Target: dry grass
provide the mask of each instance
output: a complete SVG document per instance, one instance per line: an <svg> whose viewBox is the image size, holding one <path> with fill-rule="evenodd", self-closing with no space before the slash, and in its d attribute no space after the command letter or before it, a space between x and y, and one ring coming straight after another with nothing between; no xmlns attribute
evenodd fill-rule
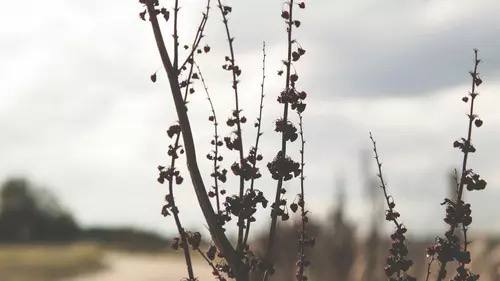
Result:
<svg viewBox="0 0 500 281"><path fill-rule="evenodd" d="M96 271L104 267L102 262L103 252L97 245L91 244L80 243L69 245L4 245L0 246L0 275L2 281L46 281L59 280L88 272Z"/></svg>

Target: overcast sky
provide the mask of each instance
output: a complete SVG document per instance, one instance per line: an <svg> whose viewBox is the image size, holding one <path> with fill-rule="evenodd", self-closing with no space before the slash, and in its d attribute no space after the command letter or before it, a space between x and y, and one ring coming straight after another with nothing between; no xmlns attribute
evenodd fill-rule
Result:
<svg viewBox="0 0 500 281"><path fill-rule="evenodd" d="M444 210L439 204L447 193L449 172L460 165L460 152L452 148L452 142L466 133L466 106L460 99L469 89L474 47L480 49L482 84L477 109L485 124L473 133L478 152L471 157L471 164L489 183L486 191L466 195L473 205L475 232L500 231L500 213L498 209L500 174L498 167L500 136L500 6L499 0L359 0L341 1L311 0L306 3L307 9L297 12L302 25L294 36L308 52L297 65L301 88L309 93L305 117L308 203L313 214L324 220L334 201L338 179L344 179L349 218L365 224L371 210L364 194L362 161L370 147L368 131L372 131L377 139L390 189L412 234L427 234L442 230ZM154 230L165 234L174 232L174 222L159 215L166 188L156 182L156 166L166 162L169 139L164 131L177 120L167 80L161 65L150 26L138 18L142 8L138 1L58 0L46 1L24 0L21 8L16 1L4 1L0 6L0 181L12 176L26 176L36 184L54 191L84 225L130 225ZM241 96L244 112L250 121L255 119L258 107L261 52L262 40L268 44L267 80L263 147L266 164L280 146L272 126L280 111L275 99L285 82L276 73L285 54L286 42L285 28L280 17L282 1L255 0L251 1L232 1L231 29L235 37L236 57L242 69ZM220 16L214 5L206 31L206 41L213 51L200 59L220 119L227 118L233 105L229 74L221 71L227 48ZM203 156L209 149L210 125L207 120L209 109L202 91L190 96L189 111L198 145L198 155L208 182L209 164ZM177 189L181 212L188 228L203 229L204 222L189 181ZM202 0L182 0L181 43L190 43L203 9ZM271 198L275 188L274 182L261 181L257 186ZM245 129L245 145L253 142L255 129L249 124ZM288 184L290 198L298 192L297 182ZM158 70L158 83L152 84L148 76ZM224 151L229 167L235 153ZM266 219L270 210L264 210L259 215ZM173 1L160 0L169 9ZM229 183L226 188L231 192L235 187ZM289 150L296 154L298 146Z"/></svg>

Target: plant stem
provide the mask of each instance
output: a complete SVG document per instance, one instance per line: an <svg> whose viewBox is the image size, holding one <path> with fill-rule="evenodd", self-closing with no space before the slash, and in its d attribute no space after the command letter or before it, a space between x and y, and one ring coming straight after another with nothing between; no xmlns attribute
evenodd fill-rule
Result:
<svg viewBox="0 0 500 281"><path fill-rule="evenodd" d="M467 139L464 145L468 146L464 150L464 155L462 163L462 169L460 182L458 190L457 198L455 203L457 204L462 201L463 191L465 183L465 179L467 175L467 167L469 151L468 147L471 143L473 122L475 118L474 111L474 103L478 93L475 93L476 86L475 82L475 78L478 75L477 70L480 60L478 60L478 51L474 49L474 69L472 73L472 83L470 96L471 96L470 108L468 116L469 120L467 134ZM446 276L446 269L447 261L443 262L440 262L440 266L436 281L442 281ZM450 226L449 232L453 233L457 226L456 224Z"/></svg>
<svg viewBox="0 0 500 281"><path fill-rule="evenodd" d="M173 66L174 70L178 71L178 60L179 56L178 51L179 44L178 39L179 39L178 30L178 18L179 4L179 0L175 0L174 11L174 32L173 36L174 40L174 61Z"/></svg>
<svg viewBox="0 0 500 281"><path fill-rule="evenodd" d="M391 204L390 197L387 192L387 188L383 177L382 170L382 164L380 161L376 145L376 143L370 131L370 138L372 142L373 146L373 150L375 155L376 162L377 164L378 174L377 176L379 177L381 184L380 188L381 187L383 191L385 200L390 212L394 212L394 208ZM396 218L395 218L391 220L399 230L401 227L401 225Z"/></svg>
<svg viewBox="0 0 500 281"><path fill-rule="evenodd" d="M432 256L430 261L428 262L427 267L427 271L425 281L428 281L431 273L431 267L435 259L435 258L436 257Z"/></svg>
<svg viewBox="0 0 500 281"><path fill-rule="evenodd" d="M220 277L220 272L219 271L212 261L198 248L197 250L198 252L202 257L208 264L212 269L212 273L218 277ZM220 278L218 279L221 280Z"/></svg>
<svg viewBox="0 0 500 281"><path fill-rule="evenodd" d="M240 116L239 98L238 91L238 81L236 72L235 67L236 66L234 49L233 44L234 39L231 35L229 28L228 21L224 8L220 0L218 0L218 5L222 15L229 47L230 53L230 61L232 68L232 75L233 83L232 87L234 91L235 101L236 122L237 128L236 133L239 140L240 147L239 148L239 153L240 167L243 167L244 163L243 147L243 143L241 127ZM238 219L238 233L237 252L241 254L243 249L244 219L241 213ZM243 200L244 190L244 179L243 175L240 175L240 181L239 196L240 200Z"/></svg>
<svg viewBox="0 0 500 281"><path fill-rule="evenodd" d="M200 23L196 34L192 44L190 53L183 63L179 68L179 72L180 72L194 55L194 54L200 43L202 38L205 37L203 33L207 22L210 8L210 0L208 0L207 3L206 11L203 15L202 19Z"/></svg>
<svg viewBox="0 0 500 281"><path fill-rule="evenodd" d="M192 132L185 104L184 104L179 84L177 70L173 68L157 19L153 0L146 0L146 4L156 42L163 65L167 73L170 86L181 128L186 155L187 165L193 185L198 201L208 225L209 231L215 243L225 258L228 264L234 272L237 281L248 281L248 270L239 257L227 238L222 228L218 224L216 215L209 200L203 180L197 163L196 154Z"/></svg>
<svg viewBox="0 0 500 281"><path fill-rule="evenodd" d="M300 152L301 156L301 164L300 187L300 200L302 200L302 204L299 204L301 208L301 231L299 245L299 268L298 273L297 280L304 280L305 260L305 251L306 227L307 217L306 219L305 203L304 180L305 180L304 173L304 168L305 164L304 159L304 154L305 144L303 126L303 118L301 113L299 113L299 131L301 143L301 148Z"/></svg>
<svg viewBox="0 0 500 281"><path fill-rule="evenodd" d="M283 178L279 178L277 185L276 192L274 203L274 207L271 211L271 223L267 247L266 251L265 260L268 264L271 262L273 255L273 249L275 237L276 236L277 218L278 217L277 212L273 209L279 207L278 203L280 200L282 186L283 182ZM292 58L291 56L292 52L292 40L293 18L293 10L294 0L289 0L289 15L287 31L288 40L287 53L286 76L285 90L287 94L290 89L290 81ZM284 157L286 154L287 143L285 136L285 131L283 131L282 134L281 151ZM288 102L285 101L283 111L283 121L285 125L288 121L288 111L289 107ZM267 269L264 275L264 281L269 280L270 276L270 269Z"/></svg>
<svg viewBox="0 0 500 281"><path fill-rule="evenodd" d="M214 188L215 192L217 213L220 214L220 207L219 188L219 184L218 186L219 181L217 176L218 170L218 141L219 136L218 133L218 124L216 114L213 103L206 84L203 75L199 66L195 63L197 69L205 91L207 98L209 102L213 118L214 118L214 157L213 161L214 181Z"/></svg>
<svg viewBox="0 0 500 281"><path fill-rule="evenodd" d="M262 74L261 93L260 98L259 115L257 121L257 131L255 145L254 147L255 151L255 157L257 157L258 153L259 144L260 136L262 135L261 130L263 106L264 94L265 82L266 74L265 76L266 53L266 47L265 42L263 42L262 53L263 51L262 70ZM243 243L243 246L247 245L250 229L251 222L248 219L247 221ZM255 179L253 176L250 183L250 190L254 190L254 185ZM253 170L256 166L257 160L255 159L255 161L253 164Z"/></svg>

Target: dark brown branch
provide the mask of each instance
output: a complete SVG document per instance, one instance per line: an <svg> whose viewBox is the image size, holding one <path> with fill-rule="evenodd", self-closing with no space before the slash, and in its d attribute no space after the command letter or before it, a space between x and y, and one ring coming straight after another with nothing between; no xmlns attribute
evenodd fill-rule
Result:
<svg viewBox="0 0 500 281"><path fill-rule="evenodd" d="M203 33L207 22L210 8L210 0L208 0L207 3L206 12L202 14L202 19L198 27L197 32L194 39L192 44L190 53L186 58L185 60L179 68L179 73L194 56L194 54L200 43L204 35Z"/></svg>
<svg viewBox="0 0 500 281"><path fill-rule="evenodd" d="M263 51L262 70L262 74L261 91L260 100L259 113L257 121L257 128L256 139L254 147L255 153L254 153L257 158L259 145L260 138L262 134L261 130L262 120L263 105L264 97L265 82L266 74L265 76L266 54L266 47L265 42L263 42L262 53ZM251 221L247 220L244 239L243 244L245 246L247 245L250 229ZM251 177L250 190L253 190L254 188L255 177ZM254 169L256 168L257 160L255 160L252 167Z"/></svg>
<svg viewBox="0 0 500 281"><path fill-rule="evenodd" d="M172 199L172 211L178 232L181 238L183 250L184 255L188 272L189 280L195 280L193 270L187 237L186 233L182 226L179 216L177 208L175 204L173 189L173 179L169 179L169 192ZM175 159L176 158L172 157L172 163L171 167L174 167Z"/></svg>
<svg viewBox="0 0 500 281"><path fill-rule="evenodd" d="M462 163L462 167L460 183L459 182L458 192L455 204L459 204L463 203L462 200L464 188L465 183L468 169L467 166L469 153L470 151L469 146L471 146L472 133L473 123L476 117L474 113L474 106L475 100L478 94L476 92L476 85L478 74L477 72L480 61L478 58L478 50L474 49L474 69L472 73L471 71L472 81L471 92L469 93L471 98L469 111L468 118L469 119L467 133L467 138L464 144L466 146L463 151L464 155ZM447 262L443 260L440 265L436 280L441 281L446 278L446 268ZM452 224L447 232L454 233L457 226L457 224Z"/></svg>
<svg viewBox="0 0 500 281"><path fill-rule="evenodd" d="M218 129L218 123L213 103L207 86L204 77L198 64L195 63L197 69L208 100L210 105L211 112L214 119L213 121L214 127L214 142L213 146L214 152L213 162L214 182L214 188L215 192L216 202L217 213L220 214L220 207L219 184L219 179L217 175L219 169L218 162L219 151L218 149L219 145L218 144L219 140Z"/></svg>
<svg viewBox="0 0 500 281"><path fill-rule="evenodd" d="M239 69L236 64L235 55L233 44L234 39L231 35L228 24L227 13L224 8L220 0L218 0L218 6L220 10L222 16L228 42L230 53L230 60L233 83L232 81L232 87L234 91L235 103L235 111L236 124L237 128L236 133L239 140L239 153L240 167L244 167L243 143L240 114L241 112L239 105L238 84L239 83L238 78L237 70ZM237 252L241 254L243 250L244 221L243 214L240 214L238 220L238 231ZM240 180L239 197L241 201L243 199L244 191L244 176L240 174Z"/></svg>
<svg viewBox="0 0 500 281"><path fill-rule="evenodd" d="M304 156L305 144L303 126L303 119L302 114L299 113L299 130L301 145L300 153L301 155L301 163L300 186L300 192L299 205L301 209L301 228L299 246L299 258L298 265L297 280L304 280L304 275L306 263L305 262L305 245L307 237L306 236L306 229L307 219L305 205L305 200L304 183L305 179L304 174L304 165L305 167Z"/></svg>
<svg viewBox="0 0 500 281"><path fill-rule="evenodd" d="M467 234L468 227L463 224L462 224L463 242L463 246L464 252L467 252L469 241L468 243ZM459 185L460 187L460 182L458 178L457 170L455 168L454 173L454 179L456 187L457 193L458 195Z"/></svg>
<svg viewBox="0 0 500 281"><path fill-rule="evenodd" d="M378 173L377 175L379 178L381 186L380 187L383 191L384 196L388 209L389 207L389 212L393 213L397 211L395 211L393 201L391 201L392 196L388 195L388 194L386 185L383 177L382 170L382 163L381 163L379 158L375 140L370 131L370 138L372 142L373 148L374 153L377 165ZM398 222L397 218L390 219L395 225L398 229L401 228L401 224Z"/></svg>
<svg viewBox="0 0 500 281"><path fill-rule="evenodd" d="M198 252L207 263L212 269L212 274L214 274L218 280L226 280L226 279L222 277L220 272L214 264L205 254L205 253L198 248L197 250Z"/></svg>
<svg viewBox="0 0 500 281"><path fill-rule="evenodd" d="M411 260L407 259L408 251L406 244L406 239L405 234L407 230L398 220L399 214L395 209L396 205L392 197L388 193L386 184L383 177L382 168L382 164L379 157L375 140L370 131L370 139L372 142L374 154L376 161L380 183L380 187L383 191L384 196L388 209L385 218L387 221L391 221L395 224L396 228L395 232L391 236L392 241L391 246L390 253L386 260L386 265L384 269L387 277L391 280L393 279L395 274L398 280L402 280L415 281L416 279L407 273L413 263ZM400 279L403 275L404 279Z"/></svg>
<svg viewBox="0 0 500 281"><path fill-rule="evenodd" d="M425 281L428 281L430 277L431 272L431 268L433 263L435 259L435 257L433 256L431 256L431 260L428 262L427 267L427 271Z"/></svg>
<svg viewBox="0 0 500 281"><path fill-rule="evenodd" d="M177 70L178 69L178 65L179 51L178 53L179 47L179 40L178 42L179 37L178 32L178 18L179 4L179 0L175 0L174 11L174 32L173 36L174 42L174 62L173 66L174 70Z"/></svg>
<svg viewBox="0 0 500 281"><path fill-rule="evenodd" d="M278 202L280 201L281 195L281 191L283 183L283 178L280 178L277 184L276 193L274 201L274 206L271 211L271 222L268 241L265 257L265 261L270 264L273 254L273 249L276 232L278 213L273 208L279 208ZM287 30L287 51L286 74L285 91L287 94L290 89L290 81L292 58L292 46L293 16L293 10L294 0L290 0L288 10L289 16ZM286 155L287 143L285 136L285 132L283 130L282 136L281 147L281 151L284 157ZM288 120L288 114L289 106L288 102L285 101L283 111L283 122L286 124ZM269 275L272 273L270 268L266 270L263 281L269 280Z"/></svg>
<svg viewBox="0 0 500 281"><path fill-rule="evenodd" d="M174 217L175 223L182 242L182 246L188 272L189 280L195 280L192 265L188 242L186 233L184 229L180 220L178 207L176 206L173 185L174 178L172 177L168 180L169 188L169 195L171 206L172 214ZM176 137L173 148L176 151L179 147L179 143L181 134L180 133L176 135ZM175 169L175 164L177 157L171 155L170 171ZM184 105L187 101L187 94L183 97Z"/></svg>
<svg viewBox="0 0 500 281"><path fill-rule="evenodd" d="M227 238L223 230L218 224L216 215L209 200L203 180L197 163L196 154L190 123L179 85L177 71L173 66L169 57L157 18L153 0L145 0L146 4L156 42L163 65L167 73L171 90L180 124L185 148L187 165L198 200L200 206L207 222L210 233L216 245L223 255L236 276L238 281L244 281L248 280L248 270L239 257Z"/></svg>

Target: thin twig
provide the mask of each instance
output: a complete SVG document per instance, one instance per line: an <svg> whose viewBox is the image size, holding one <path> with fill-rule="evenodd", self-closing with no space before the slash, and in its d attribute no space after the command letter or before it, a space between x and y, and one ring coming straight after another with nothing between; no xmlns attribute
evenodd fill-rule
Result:
<svg viewBox="0 0 500 281"><path fill-rule="evenodd" d="M178 209L175 203L175 198L174 194L173 183L174 180L173 177L168 180L169 188L169 192L171 200L170 201L172 205L171 209L173 214L177 229L182 241L182 246L186 262L188 274L189 276L189 280L194 280L194 276L188 242L186 233L182 226L181 221L179 215ZM180 147L179 145L181 133L178 133L176 137L174 144L173 149L176 150ZM174 157L174 155L171 155L170 171L175 169L175 164L177 157ZM186 104L188 95L187 94L187 89L190 87L186 87L186 91L182 101ZM189 76L191 78L191 72ZM192 73L192 66L191 71Z"/></svg>
<svg viewBox="0 0 500 281"><path fill-rule="evenodd" d="M478 76L478 72L477 72L480 61L478 58L478 51L474 49L474 69L471 74L472 78L472 83L470 95L471 96L470 107L468 117L469 120L467 132L467 138L464 144L466 147L464 150L464 155L462 163L462 167L460 183L458 188L458 192L455 204L459 204L462 200L463 192L465 183L465 179L467 175L467 165L468 161L469 151L468 147L471 146L472 131L473 123L475 118L474 109L474 103L477 96L476 89L476 77ZM442 281L446 276L446 269L447 261L440 262L440 266L436 281ZM457 226L456 224L450 226L449 233L454 233Z"/></svg>
<svg viewBox="0 0 500 281"><path fill-rule="evenodd" d="M428 262L427 267L427 271L425 281L428 281L431 273L431 267L435 259L435 257L433 256L431 256L431 260Z"/></svg>
<svg viewBox="0 0 500 281"><path fill-rule="evenodd" d="M239 143L239 155L240 167L244 167L243 143L240 114L241 112L239 105L238 84L239 83L238 78L234 49L233 44L234 39L231 35L225 10L220 0L218 0L218 6L220 10L222 16L228 42L230 53L230 58L232 77L232 87L234 91L235 103L235 111L236 124L237 128L236 133ZM238 220L238 239L236 248L238 253L242 253L243 249L244 221L243 214L240 214ZM244 176L240 174L240 181L239 196L240 200L243 200L244 190Z"/></svg>
<svg viewBox="0 0 500 281"><path fill-rule="evenodd" d="M370 131L370 139L372 143L378 171L378 176L380 180L380 187L383 191L388 210L386 212L386 220L391 221L396 225L396 231L391 236L392 242L389 256L386 260L387 263L385 269L386 274L389 279L396 273L397 280L403 280L399 278L404 275L406 280L415 280L414 278L409 276L407 273L413 263L412 261L407 259L408 250L407 250L405 233L407 231L403 224L398 221L399 213L395 209L396 204L395 203L392 196L388 195L386 183L384 180L382 170L382 164L379 157L375 140Z"/></svg>
<svg viewBox="0 0 500 281"><path fill-rule="evenodd" d="M205 254L205 253L198 248L197 250L198 252L207 263L212 269L212 273L220 280L224 280L226 279L222 279L220 272L214 264Z"/></svg>
<svg viewBox="0 0 500 281"><path fill-rule="evenodd" d="M373 146L373 150L374 152L378 170L378 172L377 176L379 177L381 185L380 187L382 188L387 206L389 208L389 212L395 212L393 203L391 200L392 197L387 193L387 188L383 177L382 170L382 164L380 161L376 145L376 142L373 137L371 131L370 133L370 138L372 142ZM390 219L395 225L399 230L401 226L402 225L398 222L397 218Z"/></svg>
<svg viewBox="0 0 500 281"><path fill-rule="evenodd" d="M266 47L265 42L263 42L262 53L263 53L262 68L262 73L261 92L260 99L259 114L257 120L257 128L256 139L254 147L254 152L256 158L258 153L259 144L260 136L262 135L261 130L263 106L265 83L266 74L265 76L266 56ZM243 245L246 246L248 240L250 229L251 221L247 220ZM253 176L250 183L250 190L254 190L254 185L255 179ZM254 162L252 168L255 169L257 162L257 158Z"/></svg>
<svg viewBox="0 0 500 281"><path fill-rule="evenodd" d="M303 125L303 118L301 113L299 113L299 132L301 144L300 155L301 153L301 163L300 186L300 191L301 189L300 198L301 201L299 205L301 209L301 231L299 245L299 258L298 269L297 280L304 280L305 262L305 255L306 225L307 221L305 205L305 200L304 183L305 179L304 172L304 168L305 164L304 159L305 145Z"/></svg>
<svg viewBox="0 0 500 281"><path fill-rule="evenodd" d="M219 186L219 179L217 175L219 167L218 164L218 155L219 157L218 146L219 139L218 130L218 123L213 103L207 86L199 65L195 63L195 65L198 71L199 76L204 88L207 98L209 102L213 118L214 118L213 122L214 126L214 145L213 143L214 149L213 169L214 175L214 187L215 191L216 203L217 213L220 214L220 209Z"/></svg>
<svg viewBox="0 0 500 281"><path fill-rule="evenodd" d="M248 281L248 270L239 257L226 236L222 227L218 224L218 220L209 200L203 180L196 159L196 152L190 123L179 85L178 72L172 65L162 34L156 15L155 4L154 0L145 0L146 5L156 42L163 65L167 73L172 94L182 133L186 156L187 165L199 204L201 208L208 225L210 233L215 243L223 255L236 276L238 281Z"/></svg>
<svg viewBox="0 0 500 281"><path fill-rule="evenodd" d="M283 178L280 178L277 184L276 193L274 201L274 206L271 211L271 222L268 241L265 257L265 260L268 264L272 260L274 241L275 240L277 223L278 213L273 209L275 208L279 208L278 202L280 201L281 197L281 191L283 183ZM288 10L289 16L287 30L287 50L286 73L285 91L287 94L290 89L290 81L292 58L292 46L293 16L293 10L294 0L290 0L289 3ZM282 132L281 151L284 157L286 155L287 143L285 136L285 131ZM286 124L288 120L288 114L289 104L285 100L283 111L283 122ZM263 280L265 281L269 280L269 275L272 273L270 268L265 271Z"/></svg>
<svg viewBox="0 0 500 281"><path fill-rule="evenodd" d="M178 18L179 4L179 0L175 0L174 11L174 32L173 36L174 42L174 61L173 66L174 70L177 70L178 68L178 64L179 54L178 49L179 51L179 45L178 38L179 40L178 29Z"/></svg>
<svg viewBox="0 0 500 281"><path fill-rule="evenodd" d="M199 45L204 35L203 33L207 22L210 8L210 0L208 0L207 3L206 12L202 14L202 19L197 30L195 37L191 46L191 50L190 53L179 68L179 71L183 71L182 70L186 65L193 57L195 52Z"/></svg>

